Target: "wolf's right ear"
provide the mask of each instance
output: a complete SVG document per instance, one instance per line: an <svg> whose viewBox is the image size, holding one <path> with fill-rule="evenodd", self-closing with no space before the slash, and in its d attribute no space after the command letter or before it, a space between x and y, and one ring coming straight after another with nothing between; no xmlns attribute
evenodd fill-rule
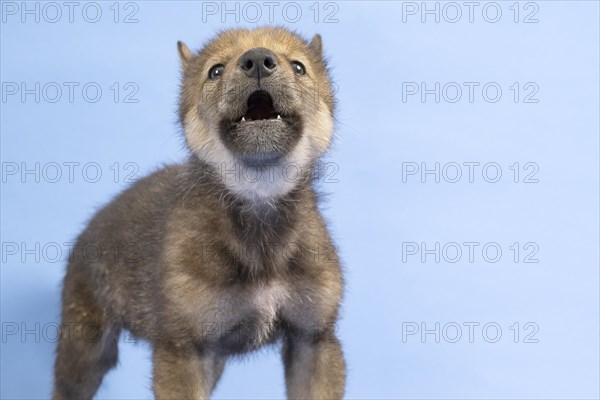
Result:
<svg viewBox="0 0 600 400"><path fill-rule="evenodd" d="M323 55L322 43L322 39L320 35L319 34L315 34L311 40L309 46L319 57L322 57Z"/></svg>
<svg viewBox="0 0 600 400"><path fill-rule="evenodd" d="M186 44L181 41L178 41L177 44L180 61L183 67L186 67L191 61L194 57L193 53L191 51L187 46Z"/></svg>

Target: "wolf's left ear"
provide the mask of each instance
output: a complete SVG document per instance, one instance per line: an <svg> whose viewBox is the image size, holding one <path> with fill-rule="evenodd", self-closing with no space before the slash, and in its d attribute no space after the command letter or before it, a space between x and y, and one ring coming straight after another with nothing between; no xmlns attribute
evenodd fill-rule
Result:
<svg viewBox="0 0 600 400"><path fill-rule="evenodd" d="M315 34L311 40L309 46L319 57L322 57L322 39L320 35L319 34Z"/></svg>
<svg viewBox="0 0 600 400"><path fill-rule="evenodd" d="M181 63L183 67L186 67L194 57L193 53L191 51L187 46L186 44L181 41L177 42L178 51Z"/></svg>

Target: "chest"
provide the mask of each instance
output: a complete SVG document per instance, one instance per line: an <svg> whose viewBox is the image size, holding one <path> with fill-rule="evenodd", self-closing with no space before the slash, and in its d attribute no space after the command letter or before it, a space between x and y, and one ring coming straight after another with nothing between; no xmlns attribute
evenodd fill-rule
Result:
<svg viewBox="0 0 600 400"><path fill-rule="evenodd" d="M276 340L282 332L282 324L285 319L286 311L294 301L295 291L290 285L279 282L274 282L253 286L245 286L235 285L221 292L216 296L212 305L202 318L205 323L202 324L202 340L205 346L211 347L221 352L230 354L251 351Z"/></svg>

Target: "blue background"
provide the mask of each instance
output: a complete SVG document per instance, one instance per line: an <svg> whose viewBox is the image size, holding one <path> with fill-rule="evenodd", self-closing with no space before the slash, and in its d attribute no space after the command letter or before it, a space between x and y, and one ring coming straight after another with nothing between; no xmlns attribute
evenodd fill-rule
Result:
<svg viewBox="0 0 600 400"><path fill-rule="evenodd" d="M274 20L308 36L321 32L338 93L336 142L326 161L334 164L334 174L320 186L329 196L324 208L346 269L347 289L339 329L348 363L347 398L599 398L599 7L596 1L537 1L536 23L523 23L523 18L536 9L521 2L519 22L514 23L513 2L498 2L503 14L496 24L482 18L483 1L469 23L466 6L459 22L433 21L434 16L402 15L406 2L354 2L320 3L317 23L311 3L299 3L303 17L297 22L286 22L279 7ZM113 22L112 2L100 2L103 13L99 23L85 22L78 7L71 24L66 14L56 23L4 14L1 29L1 81L21 83L80 82L72 104L65 91L57 103L7 95L5 86L1 105L2 209L1 320L1 398L48 399L51 389L55 328L59 313L60 282L65 270L66 243L73 240L95 210L128 185L123 175L132 172L139 178L163 164L181 161L186 157L176 120L179 67L175 43L181 39L195 49L222 27L257 25L218 14L202 16L202 2L137 2L137 23L122 24L123 16L136 9L120 4L119 24ZM228 366L214 398L283 398L283 372L277 351L267 350ZM151 398L149 346L122 339L119 367L108 374L97 397L104 399ZM480 82L472 103L465 92L458 102L402 95L404 82L435 84ZM433 256L403 255L403 242L425 243L428 249L448 243L479 242L473 263L464 252L459 262L448 262L454 252L436 262ZM452 169L436 183L433 175L401 177L409 162L432 169L436 164L480 162L470 183L464 165L460 181L451 184ZM82 99L81 86L96 81L104 91L98 103ZM492 162L502 167L501 180L492 184L482 178L481 165ZM495 81L504 91L495 104L482 98L481 87ZM433 334L403 336L403 326L433 328L440 323L439 344ZM480 252L485 243L495 243L503 250L500 261L487 262ZM40 183L35 175L7 174L12 166L31 168L40 162ZM137 103L122 102L128 81L138 86ZM526 162L537 164L536 183L523 183ZM525 83L537 84L536 103L524 103ZM82 176L82 165L97 162L103 176L93 184L94 169ZM525 263L525 243L537 244L536 263ZM41 171L50 162L62 165L62 177L53 184L54 170ZM486 322L502 328L502 336L493 344L494 330L481 332ZM509 247L516 241L522 249L516 263ZM462 327L462 336L453 344L453 322ZM467 322L478 323L472 342L468 338ZM510 166L519 161L521 173L516 184ZM65 162L78 162L72 183ZM118 81L121 91L117 103L109 86ZM510 87L516 81L522 90L516 103ZM57 262L54 244L60 244L64 254ZM334 11L337 21L323 22L325 16ZM514 338L514 322L519 323L519 339ZM260 24L269 22L264 7ZM447 20L455 15L447 8Z"/></svg>

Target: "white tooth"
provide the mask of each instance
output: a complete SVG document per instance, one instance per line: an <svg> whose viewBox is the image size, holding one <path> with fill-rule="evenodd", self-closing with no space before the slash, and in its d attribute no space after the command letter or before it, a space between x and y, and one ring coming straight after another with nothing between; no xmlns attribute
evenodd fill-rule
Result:
<svg viewBox="0 0 600 400"><path fill-rule="evenodd" d="M279 115L277 115L277 119L280 120L281 120L281 116Z"/></svg>
<svg viewBox="0 0 600 400"><path fill-rule="evenodd" d="M243 116L241 119L241 122L245 122L245 118Z"/></svg>

